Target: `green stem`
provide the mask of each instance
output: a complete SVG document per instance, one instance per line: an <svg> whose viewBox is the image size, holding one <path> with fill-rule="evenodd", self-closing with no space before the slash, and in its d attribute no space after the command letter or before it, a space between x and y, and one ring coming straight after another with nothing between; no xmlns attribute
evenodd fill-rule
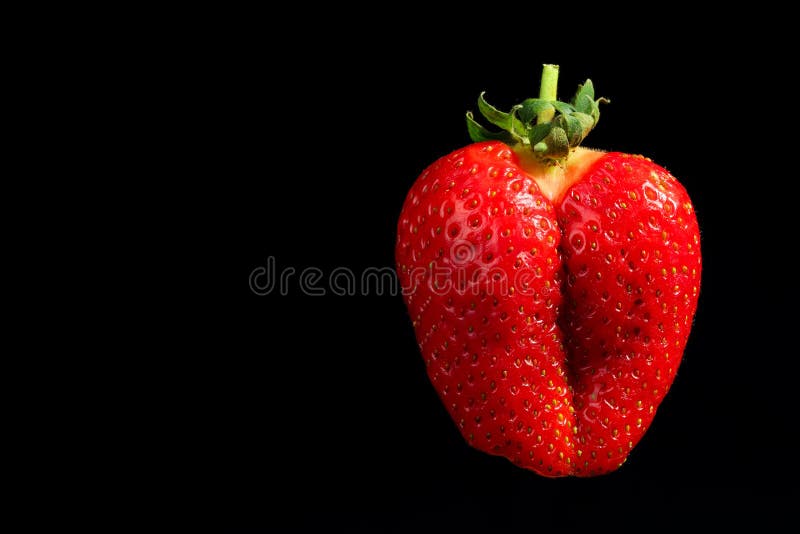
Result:
<svg viewBox="0 0 800 534"><path fill-rule="evenodd" d="M552 101L557 100L557 86L559 70L559 65L544 64L542 74L540 88L539 98L543 100L548 100ZM552 108L540 111L537 115L537 124L549 123L553 118L556 111Z"/></svg>

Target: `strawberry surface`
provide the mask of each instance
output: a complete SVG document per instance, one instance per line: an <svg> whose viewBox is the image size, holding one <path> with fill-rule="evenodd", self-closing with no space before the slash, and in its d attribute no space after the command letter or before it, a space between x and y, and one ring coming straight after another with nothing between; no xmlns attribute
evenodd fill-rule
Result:
<svg viewBox="0 0 800 534"><path fill-rule="evenodd" d="M570 188L558 208L559 219L564 230L562 245L565 273L565 303L561 317L572 375L577 431L575 474L591 474L607 472L619 466L650 424L656 409L673 381L685 347L697 303L701 265L698 227L691 202L684 188L664 169L640 156L612 153L598 159L581 180Z"/></svg>
<svg viewBox="0 0 800 534"><path fill-rule="evenodd" d="M675 376L694 315L700 280L699 234L691 203L684 189L667 171L643 157L575 149L560 173L527 160L503 142L489 141L467 146L435 162L423 172L409 192L399 220L396 256L402 288L431 382L467 441L477 449L501 456L545 476L591 476L616 469L643 435Z"/></svg>

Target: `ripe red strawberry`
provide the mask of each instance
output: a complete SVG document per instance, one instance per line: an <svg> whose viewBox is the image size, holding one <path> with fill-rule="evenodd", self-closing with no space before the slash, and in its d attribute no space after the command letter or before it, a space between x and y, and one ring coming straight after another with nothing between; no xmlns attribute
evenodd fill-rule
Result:
<svg viewBox="0 0 800 534"><path fill-rule="evenodd" d="M556 66L545 66L541 99L529 99L505 115L479 99L481 113L507 133L491 134L468 117L469 131L476 142L436 161L422 173L410 191L399 219L396 255L402 287L430 379L465 438L475 448L498 455L545 476L590 476L617 470L644 433L676 375L697 305L701 265L698 227L690 199L681 184L664 169L644 157L576 148L600 116L590 81L580 88L572 105L555 101Z"/></svg>

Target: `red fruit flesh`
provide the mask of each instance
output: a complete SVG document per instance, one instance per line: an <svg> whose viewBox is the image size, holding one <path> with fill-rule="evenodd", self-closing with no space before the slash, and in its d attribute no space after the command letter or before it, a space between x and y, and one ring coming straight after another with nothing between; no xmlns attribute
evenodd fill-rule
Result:
<svg viewBox="0 0 800 534"><path fill-rule="evenodd" d="M398 226L397 262L405 297L430 379L465 438L477 449L500 455L545 476L589 476L616 470L645 432L676 374L696 306L700 277L699 233L687 192L667 171L642 157L576 149L563 170L546 170L498 142L475 143L435 162L417 180L407 198Z"/></svg>

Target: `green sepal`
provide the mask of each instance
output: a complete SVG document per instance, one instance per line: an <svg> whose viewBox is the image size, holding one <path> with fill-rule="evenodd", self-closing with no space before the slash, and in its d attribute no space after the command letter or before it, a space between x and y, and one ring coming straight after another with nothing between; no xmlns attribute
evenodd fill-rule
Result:
<svg viewBox="0 0 800 534"><path fill-rule="evenodd" d="M549 109L553 109L553 105L551 102L537 98L529 98L522 103L518 113L520 120L526 124L530 124L537 116L541 112Z"/></svg>
<svg viewBox="0 0 800 534"><path fill-rule="evenodd" d="M484 98L485 92L482 92L478 99L478 108L482 115L491 123L510 133L512 136L517 137L521 140L526 131L526 129L522 122L515 117L513 113L506 113L498 110L486 102Z"/></svg>
<svg viewBox="0 0 800 534"><path fill-rule="evenodd" d="M597 124L600 115L599 104L610 102L604 98L595 98L593 83L587 79L585 83L580 85L571 103L540 98L529 98L514 107L507 113L499 110L486 101L482 92L478 99L478 109L488 122L502 129L494 133L477 122L470 111L466 115L468 133L474 142L498 140L513 146L527 146L539 159L552 164L562 164L571 149L577 147ZM551 117L546 111L554 111L554 116L547 122L538 123Z"/></svg>
<svg viewBox="0 0 800 534"><path fill-rule="evenodd" d="M568 115L560 115L556 121L566 132L566 136L569 141L570 146L578 146L581 142L591 130L595 123L594 119L589 115L580 112L576 112Z"/></svg>
<svg viewBox="0 0 800 534"><path fill-rule="evenodd" d="M553 101L552 103L558 113L568 115L576 111L570 104L559 101Z"/></svg>
<svg viewBox="0 0 800 534"><path fill-rule="evenodd" d="M565 132L566 139L568 140L568 144L578 143L582 138L581 135L582 131L581 124L579 120L570 115L562 115L557 119L557 123Z"/></svg>
<svg viewBox="0 0 800 534"><path fill-rule="evenodd" d="M585 83L579 86L578 90L573 100L573 105L577 111L585 114L592 115L593 110L597 108L597 105L594 99L594 90L593 85L590 79L587 79Z"/></svg>
<svg viewBox="0 0 800 534"><path fill-rule="evenodd" d="M606 104L611 102L607 99L602 97L595 100L594 86L590 79L587 79L585 83L579 86L572 103L574 108L579 112L589 115L593 119L595 127L599 119L600 114L598 105L602 103Z"/></svg>
<svg viewBox="0 0 800 534"><path fill-rule="evenodd" d="M570 144L564 129L558 126L554 126L550 131L546 138L542 142L547 145L546 155L548 159L559 161L565 158L569 155Z"/></svg>
<svg viewBox="0 0 800 534"><path fill-rule="evenodd" d="M530 145L534 145L543 139L549 134L551 129L553 125L552 123L545 123L541 124L537 124L531 127L528 135Z"/></svg>
<svg viewBox="0 0 800 534"><path fill-rule="evenodd" d="M472 112L466 112L466 122L469 136L473 142L480 142L492 140L497 140L505 142L509 144L513 144L514 140L510 133L506 132L491 132L475 121Z"/></svg>

